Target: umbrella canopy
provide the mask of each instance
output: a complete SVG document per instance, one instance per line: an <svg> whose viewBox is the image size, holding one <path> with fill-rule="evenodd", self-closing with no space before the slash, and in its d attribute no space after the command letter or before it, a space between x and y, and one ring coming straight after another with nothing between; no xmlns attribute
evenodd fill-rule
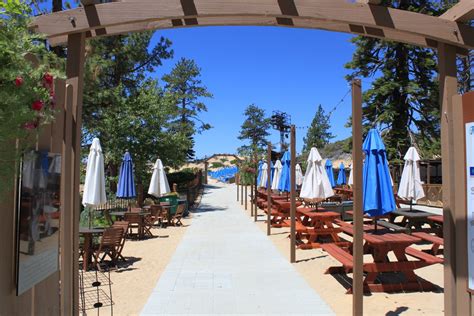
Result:
<svg viewBox="0 0 474 316"><path fill-rule="evenodd" d="M267 172L268 168L268 165L265 161L262 165L261 173L261 177L259 183L259 187L266 187L267 183L268 176Z"/></svg>
<svg viewBox="0 0 474 316"><path fill-rule="evenodd" d="M257 184L257 186L260 186L260 183L262 175L262 167L264 163L263 161L259 161L258 166Z"/></svg>
<svg viewBox="0 0 474 316"><path fill-rule="evenodd" d="M283 166L282 172L281 173L281 177L278 189L282 192L290 192L291 188L290 181L290 172L291 174L290 168L291 160L291 156L289 151L286 151L283 155L282 159L281 159Z"/></svg>
<svg viewBox="0 0 474 316"><path fill-rule="evenodd" d="M350 172L349 177L347 183L348 185L352 186L353 184L353 166L351 163L350 168Z"/></svg>
<svg viewBox="0 0 474 316"><path fill-rule="evenodd" d="M279 188L280 178L283 166L280 160L277 160L274 167L274 171L272 183L271 188L273 190L278 190Z"/></svg>
<svg viewBox="0 0 474 316"><path fill-rule="evenodd" d="M301 167L298 163L295 167L296 175L296 185L301 186L303 182L303 176Z"/></svg>
<svg viewBox="0 0 474 316"><path fill-rule="evenodd" d="M393 211L396 207L386 156L386 150L382 140L377 130L371 128L363 144L363 149L365 153L365 158L363 168L363 205L364 212L368 213L371 216L379 216Z"/></svg>
<svg viewBox="0 0 474 316"><path fill-rule="evenodd" d="M346 178L345 167L343 163L341 162L339 169L337 181L337 185L345 185L347 183Z"/></svg>
<svg viewBox="0 0 474 316"><path fill-rule="evenodd" d="M132 159L129 153L130 152L126 152L123 158L122 164L121 165L119 178L118 183L118 189L116 195L118 198L122 198L127 199L136 197L136 193L134 181L134 177L133 164Z"/></svg>
<svg viewBox="0 0 474 316"><path fill-rule="evenodd" d="M153 172L150 183L148 194L152 195L156 197L159 197L170 192L169 183L161 160L157 159L153 167Z"/></svg>
<svg viewBox="0 0 474 316"><path fill-rule="evenodd" d="M398 193L398 197L408 200L414 200L416 201L426 196L425 195L420 177L420 173L419 164L420 159L419 155L417 151L414 147L410 147L407 152L404 158L405 163L400 182Z"/></svg>
<svg viewBox="0 0 474 316"><path fill-rule="evenodd" d="M105 187L104 160L99 138L94 138L92 143L88 157L87 164L84 188L82 204L85 206L98 206L107 202Z"/></svg>
<svg viewBox="0 0 474 316"><path fill-rule="evenodd" d="M322 198L326 198L330 197L334 195L331 184L326 173L322 164L322 159L317 149L313 147L310 152L308 159L308 164L307 168L302 185L300 197L305 198L311 199Z"/></svg>
<svg viewBox="0 0 474 316"><path fill-rule="evenodd" d="M326 169L327 176L332 187L335 187L336 185L334 178L334 175L332 161L329 159L327 159L325 165L325 171Z"/></svg>

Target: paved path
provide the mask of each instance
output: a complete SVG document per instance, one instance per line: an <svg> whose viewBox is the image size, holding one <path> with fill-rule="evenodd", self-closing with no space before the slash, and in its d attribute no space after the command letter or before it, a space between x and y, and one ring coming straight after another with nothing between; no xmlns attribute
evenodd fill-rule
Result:
<svg viewBox="0 0 474 316"><path fill-rule="evenodd" d="M235 185L215 185L207 189L198 212L194 214L193 220L177 250L158 282L142 312L142 315L195 314L214 314L303 315L333 315L329 307L295 270L260 229L252 221L244 212L236 201Z"/></svg>

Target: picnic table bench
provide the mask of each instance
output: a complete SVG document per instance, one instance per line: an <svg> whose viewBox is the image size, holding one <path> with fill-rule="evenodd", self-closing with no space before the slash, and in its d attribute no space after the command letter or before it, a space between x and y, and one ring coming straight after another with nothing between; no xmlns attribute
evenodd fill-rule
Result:
<svg viewBox="0 0 474 316"><path fill-rule="evenodd" d="M297 247L300 249L309 249L320 248L322 243L325 242L331 242L343 245L347 244L347 242L342 241L338 235L341 231L340 227L335 227L333 222L337 219L340 219L340 214L335 212L327 211L314 211L314 209L308 208L297 208L296 211L300 219L301 227L300 225L301 237L305 237L307 241L302 243ZM302 226L307 227L303 230ZM325 241L324 238L328 239Z"/></svg>
<svg viewBox="0 0 474 316"><path fill-rule="evenodd" d="M433 244L431 250L430 250L433 255L438 255L440 246L444 246L444 239L438 236L434 235L424 232L415 232L411 234L423 240L430 242Z"/></svg>
<svg viewBox="0 0 474 316"><path fill-rule="evenodd" d="M363 270L366 274L364 281L364 292L387 292L410 291L430 291L436 288L435 285L428 281L420 278L415 274L415 270L421 268L434 264L443 263L442 259L409 246L422 240L418 237L400 233L398 234L388 233L377 235L367 233L371 227L366 225L364 228L364 233L363 237L365 242L364 249L367 253L371 254L373 258L373 262L368 262L363 264ZM341 266L329 267L325 273L351 273L353 268L352 246L344 247L334 244L324 244L320 246L343 265ZM406 277L402 279L398 278L398 283L386 283L379 279L380 274L389 272L402 273ZM344 224L340 228L343 232L353 235L353 229L352 225ZM396 259L391 261L388 255L392 251ZM409 260L407 256L413 257L418 260ZM349 288L348 293L353 291Z"/></svg>

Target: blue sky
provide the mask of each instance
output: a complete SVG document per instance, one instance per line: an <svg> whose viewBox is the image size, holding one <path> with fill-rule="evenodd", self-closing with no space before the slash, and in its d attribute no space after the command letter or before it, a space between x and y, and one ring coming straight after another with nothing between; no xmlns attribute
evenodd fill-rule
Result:
<svg viewBox="0 0 474 316"><path fill-rule="evenodd" d="M211 124L214 128L196 137L196 157L200 158L217 153L234 153L242 143L237 137L244 118L243 113L246 106L253 103L265 109L269 115L275 110L284 111L291 115L292 123L299 127L310 125L317 106L321 104L326 111L330 111L348 91L349 86L344 77L348 72L344 67L345 63L351 60L354 47L350 42L351 35L324 31L314 30L267 27L202 27L184 29L162 30L156 32L153 39L154 43L162 36L169 38L173 43L175 54L173 60L167 60L152 76L159 78L165 73L169 72L177 60L183 57L194 59L202 70L202 81L214 95L213 99L207 100L208 112L201 115L202 119ZM347 138L352 131L344 126L351 114L351 99L349 94L331 117L332 133L336 136L335 140ZM303 138L307 129L297 129L297 152L301 152ZM271 141L276 144L279 140L279 133L272 131Z"/></svg>

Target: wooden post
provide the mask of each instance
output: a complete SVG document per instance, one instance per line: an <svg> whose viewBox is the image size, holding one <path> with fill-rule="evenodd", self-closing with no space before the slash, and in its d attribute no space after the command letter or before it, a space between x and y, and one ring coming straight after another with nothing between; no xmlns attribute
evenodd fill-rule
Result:
<svg viewBox="0 0 474 316"><path fill-rule="evenodd" d="M291 221L290 226L290 262L292 263L296 262L296 134L295 125L291 125L290 146L291 157L290 178L290 217Z"/></svg>
<svg viewBox="0 0 474 316"><path fill-rule="evenodd" d="M443 213L444 221L443 225L444 249L444 309L446 315L459 315L458 311L456 307L456 277L457 273L456 268L456 246L455 215L455 206L454 173L455 169L454 160L454 150L453 115L452 97L457 94L457 78L456 55L456 48L445 44L441 43L438 45L439 61L439 79L440 87L441 117L441 138L442 162Z"/></svg>
<svg viewBox="0 0 474 316"><path fill-rule="evenodd" d="M207 185L208 183L208 163L209 162L205 161L204 166L204 184Z"/></svg>
<svg viewBox="0 0 474 316"><path fill-rule="evenodd" d="M239 201L239 184L240 178L239 173L236 173L235 181L236 185L237 195L237 201Z"/></svg>
<svg viewBox="0 0 474 316"><path fill-rule="evenodd" d="M258 171L257 173L258 166L258 162L256 154L255 154L256 170L256 172L254 176L254 184L253 182L254 190L254 195L253 199L254 207L254 222L258 221L257 220L258 211L257 202L258 190L257 183L257 179Z"/></svg>
<svg viewBox="0 0 474 316"><path fill-rule="evenodd" d="M242 181L242 175L239 176L240 184L240 200L242 206L244 202L244 189Z"/></svg>
<svg viewBox="0 0 474 316"><path fill-rule="evenodd" d="M457 95L452 98L453 104L453 135L456 140L454 143L454 152L457 154L452 156L455 168L454 173L454 181L452 184L456 193L456 199L454 211L455 215L454 222L455 220L456 252L456 309L457 315L473 315L470 312L470 295L465 288L468 283L468 266L467 255L460 255L465 253L468 248L467 237L467 204L466 153L465 123L474 119L474 112L466 104L464 109L462 96Z"/></svg>
<svg viewBox="0 0 474 316"><path fill-rule="evenodd" d="M72 225L72 229L69 233L73 235L72 255L74 282L73 298L70 297L72 310L67 314L78 315L79 295L78 270L75 265L79 252L79 227L80 205L80 196L79 192L80 182L81 145L82 127L82 111L84 66L85 56L85 33L68 34L68 53L66 69L67 80L67 84L73 87L72 92L72 140L71 147L72 153L71 157L73 174L66 185L71 185L73 189L70 196L64 203L65 214L70 216L73 221Z"/></svg>
<svg viewBox="0 0 474 316"><path fill-rule="evenodd" d="M250 186L250 198L251 206L250 204L251 216L255 215L254 214L254 190L253 183L251 183Z"/></svg>
<svg viewBox="0 0 474 316"><path fill-rule="evenodd" d="M429 161L427 163L427 181L426 179L427 184L430 184L431 182L431 165Z"/></svg>
<svg viewBox="0 0 474 316"><path fill-rule="evenodd" d="M266 185L267 193L267 235L271 235L271 159L272 147L271 143L268 143L267 156L267 181Z"/></svg>
<svg viewBox="0 0 474 316"><path fill-rule="evenodd" d="M362 92L361 81L355 78L352 82L352 126L353 148L352 158L353 160L353 200L354 222L353 253L354 262L353 275L353 316L363 315L363 295L364 291L363 282L363 214L362 168Z"/></svg>
<svg viewBox="0 0 474 316"><path fill-rule="evenodd" d="M248 195L247 190L248 186L249 185L245 184L244 193L244 198L245 210L247 210L247 201L248 203L247 199Z"/></svg>

